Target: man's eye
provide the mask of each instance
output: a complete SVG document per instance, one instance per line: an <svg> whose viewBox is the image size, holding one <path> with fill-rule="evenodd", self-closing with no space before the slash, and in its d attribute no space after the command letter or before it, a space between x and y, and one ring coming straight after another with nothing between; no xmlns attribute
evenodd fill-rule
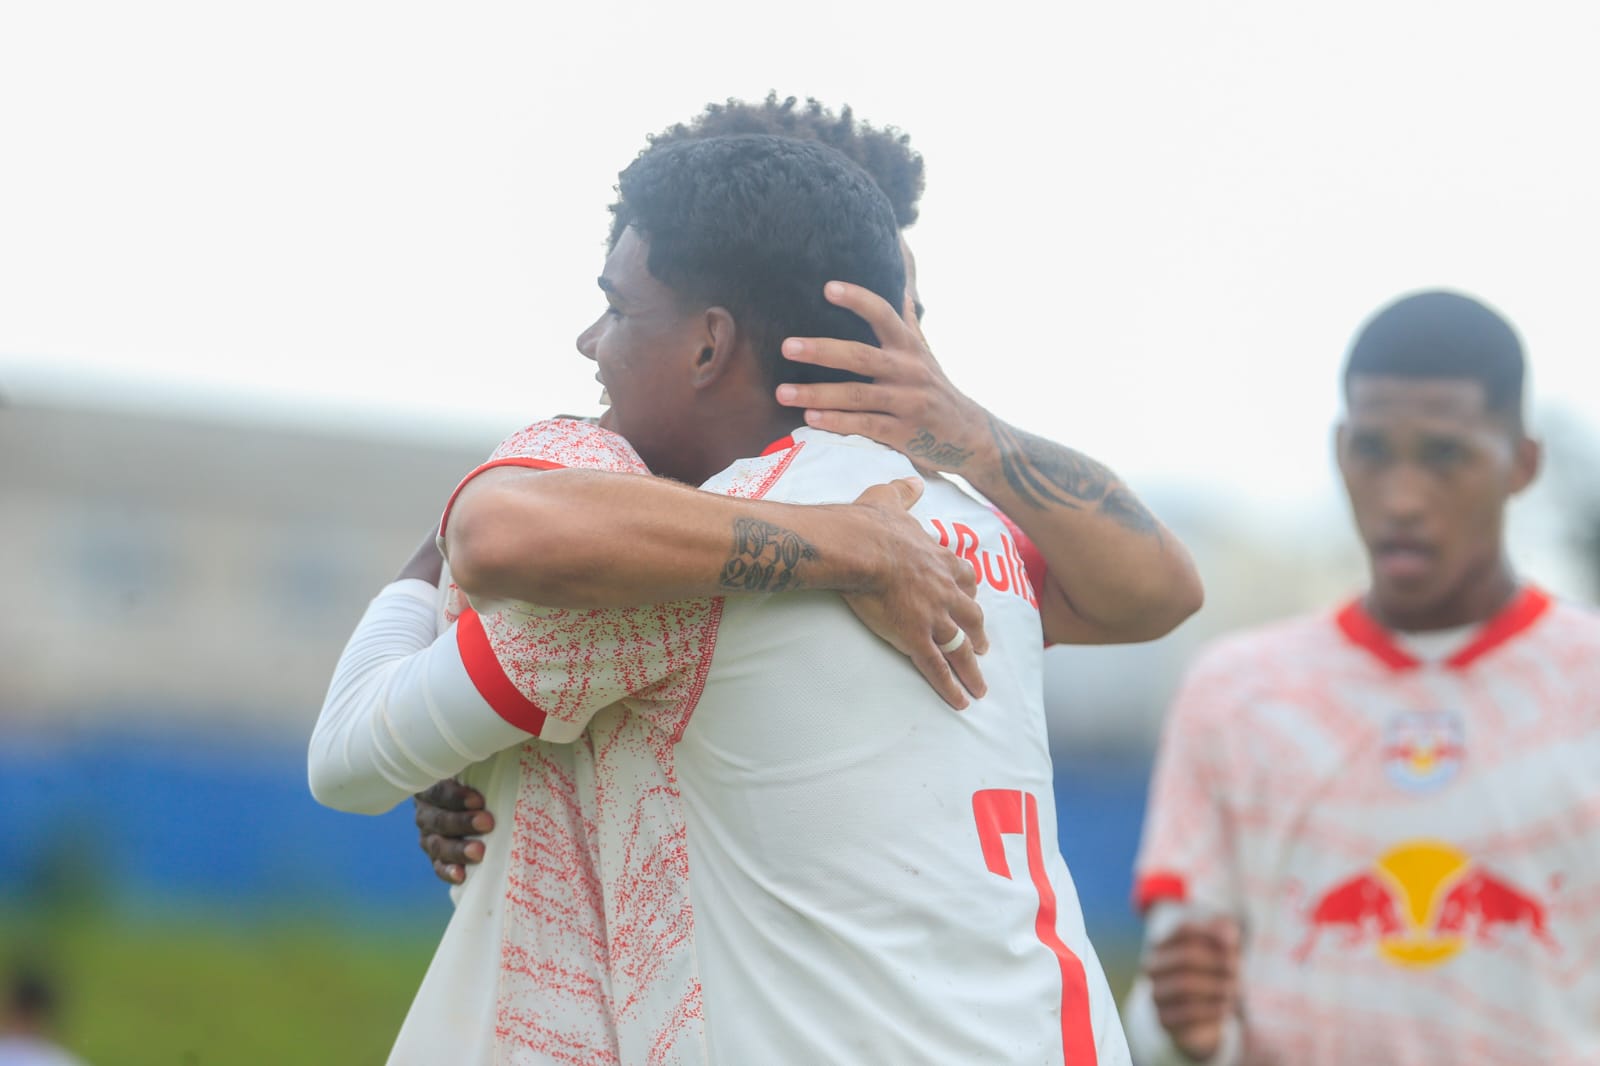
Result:
<svg viewBox="0 0 1600 1066"><path fill-rule="evenodd" d="M1424 446L1422 453L1422 460L1429 465L1438 466L1448 466L1460 463L1466 456L1466 452L1459 444L1452 442L1433 442Z"/></svg>
<svg viewBox="0 0 1600 1066"><path fill-rule="evenodd" d="M1352 454L1358 459L1368 462L1382 462L1388 457L1388 450L1382 441L1370 438L1356 438L1351 445Z"/></svg>

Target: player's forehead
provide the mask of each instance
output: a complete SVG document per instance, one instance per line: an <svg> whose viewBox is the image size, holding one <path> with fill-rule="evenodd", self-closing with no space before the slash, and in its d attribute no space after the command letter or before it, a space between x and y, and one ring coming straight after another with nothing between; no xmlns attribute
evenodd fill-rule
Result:
<svg viewBox="0 0 1600 1066"><path fill-rule="evenodd" d="M648 271L648 244L632 226L624 229L615 245L608 254L598 280L601 289L621 299L641 299L666 288Z"/></svg>
<svg viewBox="0 0 1600 1066"><path fill-rule="evenodd" d="M1495 421L1488 407L1487 391L1482 383L1468 378L1416 378L1374 375L1356 375L1350 380L1347 399L1348 423L1351 427L1376 431L1410 429L1446 432L1472 433Z"/></svg>

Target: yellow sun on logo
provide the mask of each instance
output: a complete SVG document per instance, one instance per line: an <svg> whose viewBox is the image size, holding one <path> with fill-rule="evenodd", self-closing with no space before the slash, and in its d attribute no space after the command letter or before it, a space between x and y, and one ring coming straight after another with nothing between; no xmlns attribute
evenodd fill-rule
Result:
<svg viewBox="0 0 1600 1066"><path fill-rule="evenodd" d="M1433 930L1441 903L1450 886L1463 875L1471 864L1467 856L1446 844L1436 841L1414 841L1394 848L1378 859L1377 868L1394 885L1403 904L1403 915L1408 927L1405 932L1379 940L1378 950L1393 962L1410 967L1424 967L1439 964L1460 951L1464 940L1459 936L1439 936Z"/></svg>

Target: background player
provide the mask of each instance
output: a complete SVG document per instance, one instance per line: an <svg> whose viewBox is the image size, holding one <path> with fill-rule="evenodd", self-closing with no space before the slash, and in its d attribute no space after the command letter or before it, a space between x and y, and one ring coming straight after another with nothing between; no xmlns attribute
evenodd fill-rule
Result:
<svg viewBox="0 0 1600 1066"><path fill-rule="evenodd" d="M1340 609L1227 639L1196 661L1176 700L1160 748L1137 872L1137 902L1148 913L1145 975L1132 992L1125 1016L1136 1057L1146 1063L1573 1064L1600 1061L1600 910L1600 618L1519 581L1504 551L1505 505L1536 477L1540 450L1523 429L1523 348L1508 322L1476 300L1433 291L1400 299L1367 322L1351 346L1343 380L1347 412L1336 436L1338 462L1371 570L1369 591Z"/></svg>

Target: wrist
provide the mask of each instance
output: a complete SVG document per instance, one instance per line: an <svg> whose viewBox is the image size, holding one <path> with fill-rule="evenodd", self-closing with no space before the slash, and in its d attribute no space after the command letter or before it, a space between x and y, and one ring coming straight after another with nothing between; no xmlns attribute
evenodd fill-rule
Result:
<svg viewBox="0 0 1600 1066"><path fill-rule="evenodd" d="M809 587L849 594L881 591L889 585L892 559L885 545L882 533L882 517L871 506L853 504L808 507L819 524L812 539L820 551L811 579L806 582Z"/></svg>

